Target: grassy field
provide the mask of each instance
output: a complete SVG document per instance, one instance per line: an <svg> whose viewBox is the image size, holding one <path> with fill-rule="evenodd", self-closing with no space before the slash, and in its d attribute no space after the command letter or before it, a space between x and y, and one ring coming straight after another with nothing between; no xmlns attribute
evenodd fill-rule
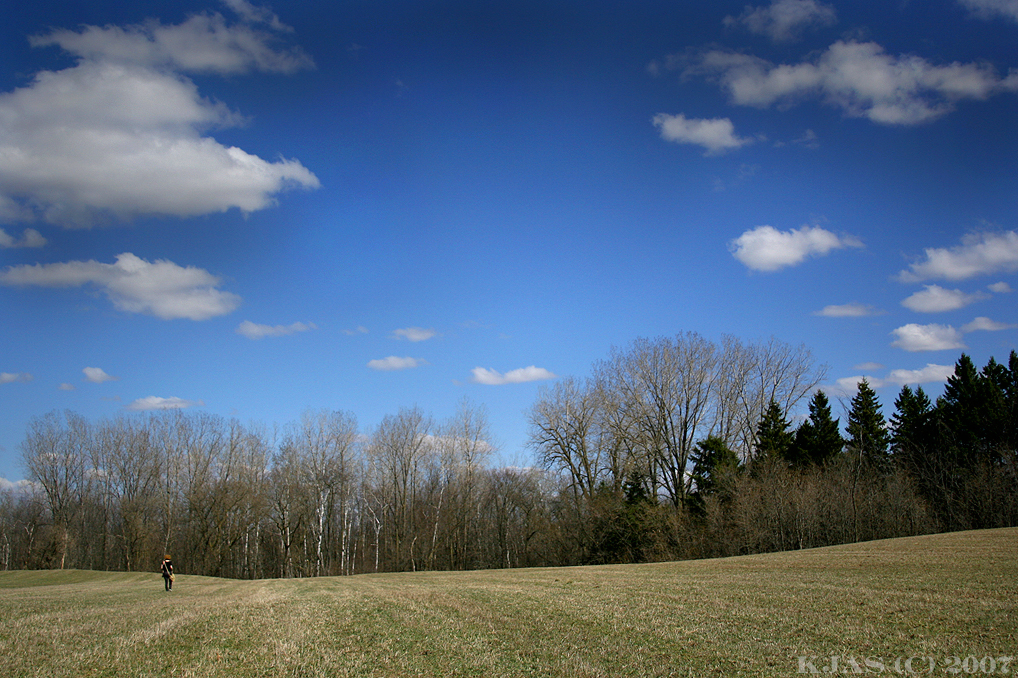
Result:
<svg viewBox="0 0 1018 678"><path fill-rule="evenodd" d="M993 657L995 675L1004 671L999 657L1018 655L1018 528L897 539L777 554L659 564L449 573L389 574L307 580L237 581L182 575L168 594L158 574L61 571L0 573L0 654L6 676L668 676L743 675L788 676L829 668L831 655L839 657L838 671L895 674L894 658L935 657L937 675L975 667L973 658ZM923 675L931 668L915 659L912 670ZM952 655L967 663L950 665Z"/></svg>

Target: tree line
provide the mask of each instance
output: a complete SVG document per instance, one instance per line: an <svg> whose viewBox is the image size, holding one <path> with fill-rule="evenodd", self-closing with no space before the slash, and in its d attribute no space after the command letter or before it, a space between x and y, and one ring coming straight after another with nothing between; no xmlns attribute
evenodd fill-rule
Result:
<svg viewBox="0 0 1018 678"><path fill-rule="evenodd" d="M588 378L566 378L542 389L527 414L533 466L509 467L491 464L495 449L484 409L464 400L451 418L438 423L418 407L401 409L364 434L352 413L310 410L282 429L240 423L203 412L179 411L90 421L71 412L53 413L31 420L22 445L22 461L34 491L0 494L0 568L69 568L154 571L164 553L172 555L179 572L243 578L324 576L386 571L494 568L660 560L791 549L944 530L1018 525L1018 354L1005 366L992 360L980 371L962 354L941 396L933 402L921 388L902 387L887 421L875 391L863 380L848 407L844 432L819 384L827 373L806 348L774 340L748 344L728 336L716 342L688 333L655 339L639 339L594 364ZM809 412L796 427L789 420L805 403Z"/></svg>

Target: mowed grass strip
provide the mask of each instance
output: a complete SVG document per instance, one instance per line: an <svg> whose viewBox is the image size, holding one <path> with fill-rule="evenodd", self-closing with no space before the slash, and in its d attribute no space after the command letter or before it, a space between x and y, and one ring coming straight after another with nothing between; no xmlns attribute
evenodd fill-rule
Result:
<svg viewBox="0 0 1018 678"><path fill-rule="evenodd" d="M173 591L166 593L158 574L69 572L0 572L0 650L9 676L608 676L797 675L799 656L815 657L819 669L830 656L853 657L994 657L1018 655L1018 528L889 540L777 554L659 564L449 573L384 574L322 579L241 581L179 575Z"/></svg>

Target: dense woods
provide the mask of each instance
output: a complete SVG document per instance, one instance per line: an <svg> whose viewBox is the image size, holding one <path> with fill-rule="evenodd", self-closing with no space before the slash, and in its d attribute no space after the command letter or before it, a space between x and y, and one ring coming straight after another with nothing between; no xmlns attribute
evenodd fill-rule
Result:
<svg viewBox="0 0 1018 678"><path fill-rule="evenodd" d="M587 378L564 378L541 390L528 414L533 467L499 467L484 410L465 400L450 420L437 422L419 408L404 408L363 433L351 412L307 411L297 422L272 430L199 412L176 411L89 421L71 412L51 413L31 421L22 444L22 459L33 490L0 494L0 568L72 568L155 571L164 552L172 554L178 572L243 578L296 577L433 569L468 569L640 561L741 554L959 529L1018 525L1018 355L1011 351L1007 366L992 359L980 370L962 354L941 396L933 400L920 388L902 387L888 420L874 390L864 381L846 408L844 427L819 384L826 374L807 350L774 340L750 345L727 336L719 344L691 332L670 338L640 339L595 364Z"/></svg>

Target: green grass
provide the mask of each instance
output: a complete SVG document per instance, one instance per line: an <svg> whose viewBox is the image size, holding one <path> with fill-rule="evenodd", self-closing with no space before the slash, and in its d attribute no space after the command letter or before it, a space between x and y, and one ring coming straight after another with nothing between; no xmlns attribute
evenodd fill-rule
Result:
<svg viewBox="0 0 1018 678"><path fill-rule="evenodd" d="M896 656L1018 656L1018 528L925 536L776 554L659 564L449 573L392 574L298 580L239 581L181 575L168 594L158 574L63 571L0 573L0 653L7 676L615 676L797 675L797 656L810 656L820 671L829 656L883 657L889 668Z"/></svg>

